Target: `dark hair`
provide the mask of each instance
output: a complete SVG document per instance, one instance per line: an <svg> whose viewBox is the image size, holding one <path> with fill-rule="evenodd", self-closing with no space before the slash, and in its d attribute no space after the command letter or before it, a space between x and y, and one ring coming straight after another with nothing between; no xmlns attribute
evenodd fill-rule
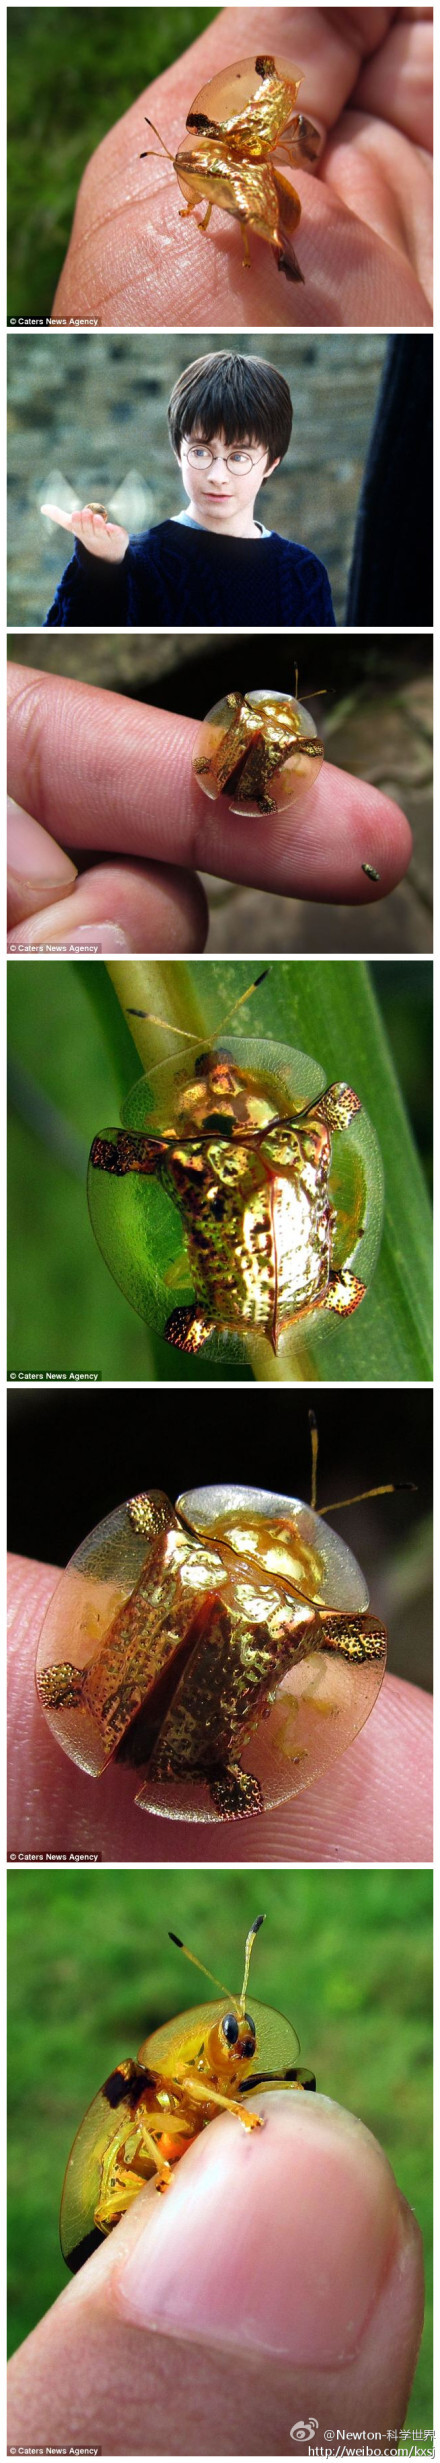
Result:
<svg viewBox="0 0 440 2463"><path fill-rule="evenodd" d="M264 359L221 350L201 356L184 370L173 387L168 407L168 424L173 449L179 454L183 440L197 428L208 444L216 433L222 432L229 447L244 437L267 448L270 461L283 457L289 445L293 415L289 388L283 376Z"/></svg>

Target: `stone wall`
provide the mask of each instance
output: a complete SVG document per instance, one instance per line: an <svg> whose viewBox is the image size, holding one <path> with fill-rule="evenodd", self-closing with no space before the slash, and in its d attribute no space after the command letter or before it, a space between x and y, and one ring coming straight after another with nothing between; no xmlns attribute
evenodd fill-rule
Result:
<svg viewBox="0 0 440 2463"><path fill-rule="evenodd" d="M281 369L290 386L294 409L293 438L287 461L266 488L259 504L267 524L313 548L329 568L338 622L343 622L356 510L386 346L385 335L271 334L209 334L107 335L28 332L9 335L9 623L21 626L41 623L69 554L68 536L43 522L39 509L51 473L62 471L82 504L91 496L108 502L130 470L138 473L145 489L143 528L180 510L184 498L167 437L166 406L172 383L194 355L220 347L258 351Z"/></svg>

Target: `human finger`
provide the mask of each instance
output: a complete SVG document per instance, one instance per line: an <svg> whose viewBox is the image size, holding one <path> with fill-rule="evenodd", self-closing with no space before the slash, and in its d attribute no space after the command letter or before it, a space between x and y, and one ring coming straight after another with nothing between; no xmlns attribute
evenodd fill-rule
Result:
<svg viewBox="0 0 440 2463"><path fill-rule="evenodd" d="M348 109L329 139L323 165L323 177L364 227L399 258L406 271L409 265L423 290L425 306L432 301L433 268L432 172L428 158L397 130L388 127L383 119Z"/></svg>
<svg viewBox="0 0 440 2463"><path fill-rule="evenodd" d="M79 509L75 511L75 515L63 508L59 508L51 503L43 503L40 508L41 514L49 519L54 523L67 531L72 532L74 525L81 521L81 514Z"/></svg>
<svg viewBox="0 0 440 2463"><path fill-rule="evenodd" d="M192 1824L146 1815L135 1803L134 1774L122 1764L111 1764L95 1783L61 1752L44 1719L34 1686L34 1667L40 1628L59 1575L55 1569L18 1556L9 1558L9 1745L8 1749L9 1845L13 1854L79 1853L84 1846L112 1861L175 1863L177 1850L183 1862L206 1862L208 1839L211 1862L369 1862L379 1857L384 1863L429 1861L432 1854L432 1703L419 1688L387 1675L373 1712L359 1736L329 1771L273 1812L231 1823Z"/></svg>
<svg viewBox="0 0 440 2463"><path fill-rule="evenodd" d="M167 865L121 862L90 867L78 876L72 895L29 916L10 931L8 946L31 951L56 945L57 949L91 946L101 953L115 951L152 954L159 951L172 955L204 950L209 920L203 887L194 874Z"/></svg>
<svg viewBox="0 0 440 2463"><path fill-rule="evenodd" d="M42 826L68 846L110 850L186 867L292 896L357 904L388 895L407 868L413 841L406 817L389 797L325 763L315 785L286 813L249 821L229 812L226 798L211 805L193 775L191 761L199 730L193 721L132 703L129 699L55 675L10 666L9 774L12 795L34 812ZM371 881L364 865L380 877Z"/></svg>
<svg viewBox="0 0 440 2463"><path fill-rule="evenodd" d="M433 87L433 12L430 8L411 9L405 8L390 11L388 27L381 43L360 65L357 81L351 92L351 109L379 116L402 131L412 140L413 146L423 147L432 153Z"/></svg>
<svg viewBox="0 0 440 2463"><path fill-rule="evenodd" d="M266 244L252 237L252 270L242 269L240 239L227 216L215 217L215 229L201 238L193 217L180 221L175 174L165 162L141 162L143 115L153 119L173 155L182 137L187 113L201 83L231 61L267 45L267 11L241 8L224 11L180 60L152 85L106 137L87 168L77 202L71 242L54 304L56 315L95 314L106 324L170 325L182 322L206 326L206 282L215 278L217 319L231 327L231 301L239 325L292 326L292 296L284 276L280 276ZM345 210L323 194L318 219L315 195L321 180L300 172L294 182L307 212L302 230L309 252L302 268L308 288L295 288L294 325L353 323L418 324L426 321L426 302L411 274L407 276L398 255L384 250L362 226L352 232ZM293 58L303 70L302 105L324 133L336 126L364 62L385 38L393 13L384 9L306 10L272 10L271 42L281 57Z"/></svg>
<svg viewBox="0 0 440 2463"><path fill-rule="evenodd" d="M9 2442L22 2446L96 2445L103 2453L195 2454L264 2454L304 2452L304 2422L330 2433L345 2419L356 2434L374 2434L377 2451L388 2451L404 2422L423 2321L423 2267L420 2231L382 2150L361 2121L321 2094L259 2091L250 2108L265 2124L249 2133L229 2114L216 2118L187 2151L164 2198L149 2184L17 2353L9 2369Z"/></svg>
<svg viewBox="0 0 440 2463"><path fill-rule="evenodd" d="M7 916L9 930L43 906L46 908L70 897L77 874L76 867L54 840L28 813L8 797L7 802Z"/></svg>
<svg viewBox="0 0 440 2463"><path fill-rule="evenodd" d="M112 523L109 519L87 507L75 510L69 514L50 504L45 504L40 507L41 512L59 526L69 530L80 540L83 546L91 552L114 561L123 561L128 543L128 533L119 525Z"/></svg>

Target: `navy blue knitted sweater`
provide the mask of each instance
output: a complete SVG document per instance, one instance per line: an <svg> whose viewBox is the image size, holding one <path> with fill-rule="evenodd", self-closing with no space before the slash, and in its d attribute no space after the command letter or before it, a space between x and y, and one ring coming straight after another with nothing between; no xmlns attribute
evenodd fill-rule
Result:
<svg viewBox="0 0 440 2463"><path fill-rule="evenodd" d="M225 537L168 520L146 533L131 539L123 562L114 566L90 554L76 543L74 554L63 575L45 622L49 625L108 627L181 624L189 626L208 625L285 625L326 626L335 623L328 575L322 562L306 548L286 540L274 532L259 540Z"/></svg>

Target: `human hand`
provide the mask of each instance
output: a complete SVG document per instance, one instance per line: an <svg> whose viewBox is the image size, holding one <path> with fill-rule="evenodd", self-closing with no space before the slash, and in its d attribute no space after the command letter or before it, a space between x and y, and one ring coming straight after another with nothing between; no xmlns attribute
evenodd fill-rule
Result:
<svg viewBox="0 0 440 2463"><path fill-rule="evenodd" d="M315 786L268 829L267 819L249 821L230 814L226 798L210 806L192 774L191 762L198 728L190 719L142 706L109 691L10 665L9 781L12 798L8 922L14 948L98 943L100 950L184 952L203 948L207 928L206 903L196 870L295 897L358 904L389 895L408 867L413 842L403 811L376 789L325 763ZM68 850L82 851L85 868L74 882ZM361 868L366 861L381 877L372 883Z"/></svg>
<svg viewBox="0 0 440 2463"><path fill-rule="evenodd" d="M108 562L118 563L123 561L129 541L129 535L127 531L95 511L89 506L69 512L50 504L41 505L41 513L52 521L78 537L83 547L90 553Z"/></svg>
<svg viewBox="0 0 440 2463"><path fill-rule="evenodd" d="M183 138L187 113L200 86L223 66L268 46L267 9L242 7L223 9L187 53L151 85L101 142L87 167L78 197L71 240L54 303L56 317L95 317L103 326L206 326L209 301L215 296L216 320L224 328L333 326L416 327L431 323L431 195L432 11L421 8L272 8L269 34L275 55L296 61L304 74L299 106L322 132L323 150L315 172L294 169L294 184L304 210L297 243L305 287L292 288L277 270L268 245L251 234L251 271L243 270L241 233L232 219L216 210L208 233L200 235L196 215L179 222L180 192L171 165L139 160L145 141L144 114L154 121L173 154Z"/></svg>
<svg viewBox="0 0 440 2463"><path fill-rule="evenodd" d="M418 1687L386 1675L373 1712L357 1739L330 1769L299 1795L272 1812L233 1824L220 1822L209 1828L209 1859L214 1864L368 1862L429 1862L432 1855L432 1702ZM207 1861L206 1826L145 1815L134 1803L134 1773L112 1763L96 1782L69 1760L57 1745L42 1714L34 1686L34 1666L41 1624L59 1576L55 1568L13 1555L9 1561L9 1852L37 1856L81 1853L85 1845L105 1860L153 1864L200 1863Z"/></svg>
<svg viewBox="0 0 440 2463"><path fill-rule="evenodd" d="M423 2321L423 2266L420 2230L380 2147L361 2121L324 2096L278 2090L254 2094L251 2107L264 2116L265 2127L248 2135L231 2114L220 2116L197 2137L181 2161L165 2197L149 2184L12 2359L9 2370L9 2450L65 2448L121 2454L297 2454L347 2424L359 2442L375 2437L375 2452L392 2452L406 2412Z"/></svg>

